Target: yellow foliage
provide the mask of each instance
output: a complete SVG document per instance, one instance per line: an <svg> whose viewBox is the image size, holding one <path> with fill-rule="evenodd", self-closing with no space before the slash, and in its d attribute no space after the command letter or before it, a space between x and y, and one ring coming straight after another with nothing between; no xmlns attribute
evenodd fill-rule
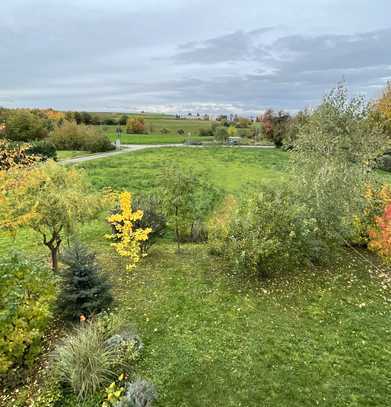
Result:
<svg viewBox="0 0 391 407"><path fill-rule="evenodd" d="M115 233L111 235L106 235L107 238L116 241L111 244L121 257L126 257L129 259L127 267L128 270L132 270L145 254L142 253L141 242L146 241L153 229L149 228L135 228L135 222L142 219L143 215L143 211L139 210L133 212L132 207L132 197L130 192L122 192L119 197L120 212L112 215L108 217L107 221L115 227Z"/></svg>

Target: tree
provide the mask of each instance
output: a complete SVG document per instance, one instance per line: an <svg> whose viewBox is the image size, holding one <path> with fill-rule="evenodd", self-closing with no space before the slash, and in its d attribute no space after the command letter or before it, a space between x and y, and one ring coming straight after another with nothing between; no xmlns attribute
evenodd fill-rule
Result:
<svg viewBox="0 0 391 407"><path fill-rule="evenodd" d="M389 81L386 86L381 97L375 102L375 107L377 111L382 113L388 120L391 120L391 81Z"/></svg>
<svg viewBox="0 0 391 407"><path fill-rule="evenodd" d="M166 169L160 180L163 211L167 219L169 225L173 227L175 233L175 237L178 247L178 251L180 251L180 244L186 237L192 236L196 224L200 224L206 216L213 208L215 204L220 198L220 192L208 184L202 181L200 176L187 169L177 166L173 166Z"/></svg>
<svg viewBox="0 0 391 407"><path fill-rule="evenodd" d="M0 228L16 233L20 227L29 227L40 235L43 243L50 251L53 271L58 272L58 254L64 237L69 236L75 231L77 225L94 218L104 201L98 193L92 192L91 187L83 173L73 168L68 168L52 161L48 163L30 168L12 168L0 176Z"/></svg>
<svg viewBox="0 0 391 407"><path fill-rule="evenodd" d="M226 128L224 127L217 127L215 130L215 140L220 143L225 143L228 138L228 132Z"/></svg>
<svg viewBox="0 0 391 407"><path fill-rule="evenodd" d="M26 142L45 138L48 134L47 130L45 129L43 120L39 118L31 112L23 110L14 110L9 113L7 118L6 125L6 136L9 140L16 141L22 141Z"/></svg>
<svg viewBox="0 0 391 407"><path fill-rule="evenodd" d="M377 157L381 155L387 145L384 134L380 126L372 120L369 114L369 105L361 98L349 98L347 91L344 86L339 86L325 97L322 103L300 127L294 146L292 154L298 198L306 201L309 209L308 216L317 220L318 238L328 247L347 242L354 229L354 218L357 213L361 213L366 203L364 199L366 189L372 182L372 176Z"/></svg>
<svg viewBox="0 0 391 407"><path fill-rule="evenodd" d="M140 221L143 216L143 212L140 210L133 211L132 206L132 197L130 192L121 192L119 199L119 204L120 210L108 217L107 221L114 226L114 233L105 237L115 242L112 245L120 256L129 258L127 268L129 270L133 269L145 254L142 251L142 242L145 242L152 231L152 229L148 227L148 228L135 227L136 222Z"/></svg>
<svg viewBox="0 0 391 407"><path fill-rule="evenodd" d="M143 116L138 116L140 117L131 117L127 119L127 133L130 134L144 134L145 132L145 122Z"/></svg>
<svg viewBox="0 0 391 407"><path fill-rule="evenodd" d="M94 253L78 242L66 250L61 259L65 266L63 275L61 292L59 296L59 310L67 319L74 320L79 320L80 316L82 315L88 318L105 310L112 302L111 286L102 273Z"/></svg>
<svg viewBox="0 0 391 407"><path fill-rule="evenodd" d="M81 123L88 125L92 124L92 120L93 118L91 114L87 112L82 112L80 113Z"/></svg>
<svg viewBox="0 0 391 407"><path fill-rule="evenodd" d="M288 126L290 121L290 115L280 110L276 115L270 108L262 115L260 120L262 124L265 137L274 143L276 147L280 148L283 144L283 140L288 130Z"/></svg>
<svg viewBox="0 0 391 407"><path fill-rule="evenodd" d="M124 114L120 116L118 124L119 123L121 125L125 125L127 124L128 116L125 114Z"/></svg>

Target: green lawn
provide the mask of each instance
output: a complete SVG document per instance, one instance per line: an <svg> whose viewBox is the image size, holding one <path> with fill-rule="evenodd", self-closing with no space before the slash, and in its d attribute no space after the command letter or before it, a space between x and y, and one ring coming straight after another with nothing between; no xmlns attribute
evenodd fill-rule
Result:
<svg viewBox="0 0 391 407"><path fill-rule="evenodd" d="M155 383L160 394L159 407L218 407L367 406L391 406L390 378L391 364L391 333L389 292L383 290L378 280L370 275L368 265L348 251L343 251L333 267L302 270L267 281L251 282L232 274L219 259L210 255L205 244L186 244L182 253L176 254L175 245L167 236L153 246L149 254L133 272L126 272L123 263L112 251L104 237L107 230L103 213L101 218L82 228L81 237L99 252L99 258L113 283L118 313L135 325L145 344L144 355L136 367L137 374ZM226 193L237 193L269 183L282 182L288 177L288 153L275 150L161 148L157 150L147 150L81 164L97 189L110 186L135 192L152 191L158 186L158 177L170 162L179 162L199 172ZM0 240L0 252L7 253L12 245L31 251L38 247L29 239L30 233L17 238L16 243L4 238Z"/></svg>
<svg viewBox="0 0 391 407"><path fill-rule="evenodd" d="M188 140L188 137L185 135L171 134L164 135L160 134L142 134L144 135L130 134L122 133L120 138L122 144L181 144ZM209 137L191 136L190 140L193 141L209 142L213 139ZM112 141L116 140L115 130L111 130L106 133Z"/></svg>

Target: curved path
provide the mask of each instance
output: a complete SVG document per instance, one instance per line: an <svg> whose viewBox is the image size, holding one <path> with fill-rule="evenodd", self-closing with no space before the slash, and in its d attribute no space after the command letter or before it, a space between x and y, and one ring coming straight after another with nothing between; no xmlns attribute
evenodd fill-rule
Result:
<svg viewBox="0 0 391 407"><path fill-rule="evenodd" d="M201 145L196 145L174 144L132 144L134 145L126 144L121 144L122 149L117 151L113 151L101 153L97 153L92 155L77 157L58 161L62 164L74 164L113 156L132 152L151 148L174 147L199 148L206 148L209 146ZM258 145L251 145L247 146L243 145L235 146L230 146L227 145L219 147L226 148L253 148L270 149L274 149L274 146Z"/></svg>

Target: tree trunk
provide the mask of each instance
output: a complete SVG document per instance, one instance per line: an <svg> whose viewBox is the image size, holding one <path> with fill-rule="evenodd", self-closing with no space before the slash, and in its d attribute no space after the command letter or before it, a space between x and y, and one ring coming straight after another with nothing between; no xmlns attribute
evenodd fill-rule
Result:
<svg viewBox="0 0 391 407"><path fill-rule="evenodd" d="M58 272L58 254L60 246L62 241L60 233L62 228L61 227L59 231L54 231L49 241L47 238L45 234L43 234L43 243L49 248L51 255L52 270L56 273Z"/></svg>
<svg viewBox="0 0 391 407"><path fill-rule="evenodd" d="M52 270L57 273L58 271L58 252L59 246L55 247L50 248L51 254Z"/></svg>

